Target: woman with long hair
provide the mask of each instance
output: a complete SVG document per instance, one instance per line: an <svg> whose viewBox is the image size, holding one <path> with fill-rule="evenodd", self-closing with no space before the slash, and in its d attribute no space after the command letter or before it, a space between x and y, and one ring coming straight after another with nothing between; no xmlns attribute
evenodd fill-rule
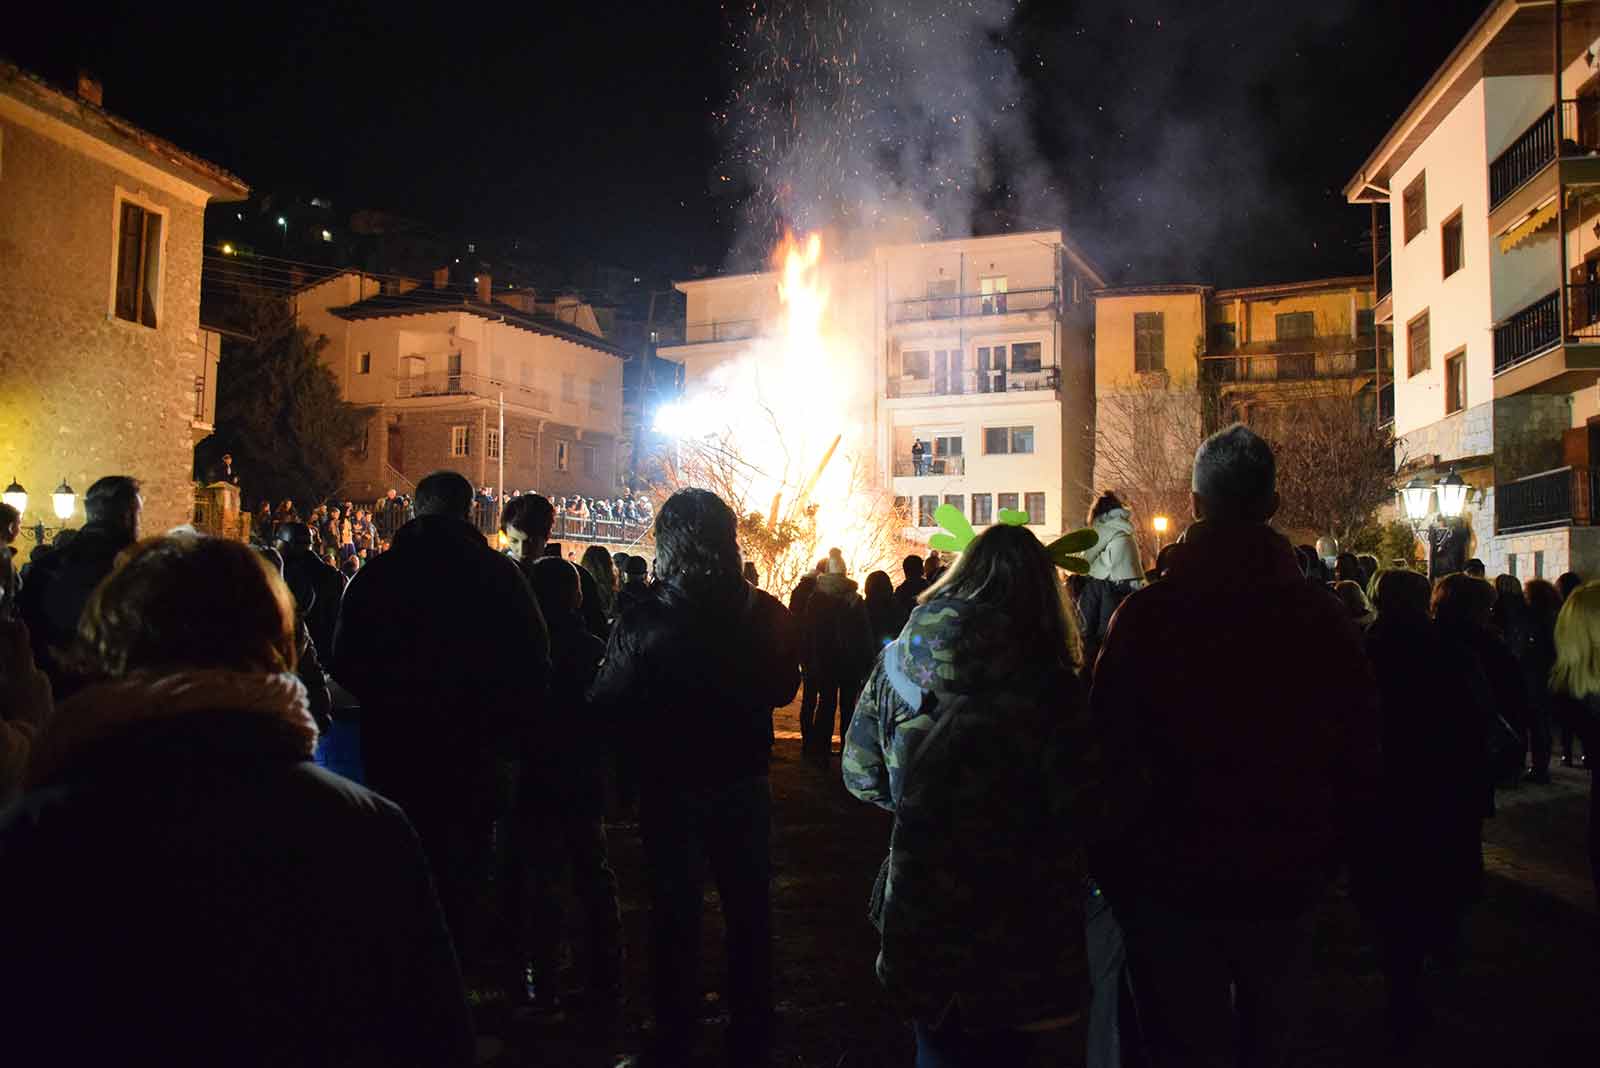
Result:
<svg viewBox="0 0 1600 1068"><path fill-rule="evenodd" d="M1519 659L1527 683L1529 700L1526 738L1531 763L1524 777L1527 781L1544 784L1550 782L1549 772L1553 739L1551 724L1549 678L1556 659L1554 629L1562 604L1562 597L1555 585L1543 579L1527 579L1523 591L1527 607L1526 626L1527 638Z"/></svg>
<svg viewBox="0 0 1600 1068"><path fill-rule="evenodd" d="M895 812L896 822L880 884L878 978L916 1029L919 1065L1018 1064L1043 1031L1064 1026L1085 1008L1082 992L1088 981L1083 920L1084 846L1094 815L1078 809L1087 778L1086 701L1076 674L1079 656L1077 635L1054 564L1031 530L998 524L978 535L938 584L923 593L906 626L879 658L857 706L846 743L843 780L853 795Z"/></svg>
<svg viewBox="0 0 1600 1068"><path fill-rule="evenodd" d="M1600 742L1600 583L1591 582L1580 587L1568 596L1558 616L1554 634L1556 657L1549 681L1553 700L1552 711L1555 721L1571 728L1579 737L1587 754ZM1600 902L1600 794L1596 794L1591 780L1591 799L1588 832L1591 867L1597 898Z"/></svg>
<svg viewBox="0 0 1600 1068"><path fill-rule="evenodd" d="M894 602L892 581L887 573L881 570L875 570L867 575L863 587L863 595L874 640L874 649L886 645L897 637L901 623Z"/></svg>
<svg viewBox="0 0 1600 1068"><path fill-rule="evenodd" d="M600 606L606 619L610 620L615 615L615 602L618 583L610 552L602 545L590 545L581 556L581 567L594 578L599 595Z"/></svg>
<svg viewBox="0 0 1600 1068"><path fill-rule="evenodd" d="M318 733L297 677L294 601L282 580L258 554L240 543L192 536L151 539L129 549L89 599L78 624L76 658L93 683L63 704L35 739L23 797L0 817L0 913L27 921L8 924L0 1002L7 1006L6 1051L14 1063L199 1063L218 1059L253 1065L471 1064L472 1033L456 958L416 835L396 805L311 763ZM60 1028L61 990L91 1026Z"/></svg>

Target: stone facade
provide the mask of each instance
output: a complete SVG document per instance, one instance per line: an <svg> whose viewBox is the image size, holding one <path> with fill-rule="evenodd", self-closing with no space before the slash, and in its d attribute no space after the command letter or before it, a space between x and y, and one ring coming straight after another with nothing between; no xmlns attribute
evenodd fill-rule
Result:
<svg viewBox="0 0 1600 1068"><path fill-rule="evenodd" d="M1492 401L1453 414L1415 430L1401 437L1396 446L1396 467L1430 456L1438 456L1440 464L1447 465L1456 458L1482 456L1491 453L1494 447L1495 406Z"/></svg>
<svg viewBox="0 0 1600 1068"><path fill-rule="evenodd" d="M81 495L98 477L131 474L143 482L145 531L159 531L193 520L195 500L191 466L197 377L203 373L205 353L199 322L203 211L208 196L229 193L214 180L190 179L170 160L164 169L130 140L126 148L100 129L105 113L44 87L15 68L0 66L0 383L0 471L24 484L31 497L25 521L56 525L49 493L64 478L79 492L79 511L69 524L82 524ZM119 319L113 312L119 204L128 199L162 219L156 326ZM234 200L248 191L235 180Z"/></svg>

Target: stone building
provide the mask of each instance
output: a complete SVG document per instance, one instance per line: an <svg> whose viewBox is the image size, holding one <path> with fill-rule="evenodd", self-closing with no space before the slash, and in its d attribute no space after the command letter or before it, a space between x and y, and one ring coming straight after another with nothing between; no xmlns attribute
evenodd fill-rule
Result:
<svg viewBox="0 0 1600 1068"><path fill-rule="evenodd" d="M619 446L622 436L622 372L627 353L604 340L593 314L582 302L539 302L524 291L496 291L488 274L466 291L438 279L433 287L389 284L387 291L374 277L346 271L302 288L295 296L296 318L314 334L329 339L320 356L348 402L371 408L364 442L348 460L342 495L358 501L374 500L391 487L407 493L424 474L441 469L457 470L477 486L499 486L502 460L505 490L536 490L550 496L615 497L619 491ZM500 428L501 398L504 402L504 437Z"/></svg>
<svg viewBox="0 0 1600 1068"><path fill-rule="evenodd" d="M99 85L84 78L73 96L12 65L0 63L0 446L0 470L30 491L25 525L56 525L49 494L64 478L79 492L79 511L69 525L82 523L81 494L93 481L107 474L133 474L144 483L146 530L162 530L193 517L192 450L198 425L208 421L215 338L207 339L199 321L203 212L208 201L241 201L249 189L231 174L102 109Z"/></svg>

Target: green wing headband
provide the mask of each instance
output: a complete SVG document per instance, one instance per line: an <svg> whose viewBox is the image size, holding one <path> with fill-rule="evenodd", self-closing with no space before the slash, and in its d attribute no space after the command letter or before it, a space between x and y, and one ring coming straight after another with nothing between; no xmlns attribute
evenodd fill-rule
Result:
<svg viewBox="0 0 1600 1068"><path fill-rule="evenodd" d="M932 535L929 541L930 548L941 551L961 553L977 535L963 511L955 506L947 503L939 506L934 513L934 519L943 530ZM1098 534L1091 528L1085 528L1064 535L1046 546L1046 551L1058 567L1074 573L1086 573L1089 565L1077 554L1097 544ZM1003 507L999 512L999 522L1004 525L1023 526L1028 522L1028 513Z"/></svg>

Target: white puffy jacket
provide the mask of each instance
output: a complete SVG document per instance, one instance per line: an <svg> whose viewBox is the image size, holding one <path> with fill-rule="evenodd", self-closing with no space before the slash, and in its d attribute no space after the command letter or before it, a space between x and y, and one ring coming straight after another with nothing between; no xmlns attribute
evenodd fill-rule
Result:
<svg viewBox="0 0 1600 1068"><path fill-rule="evenodd" d="M1099 536L1096 545L1081 554L1090 565L1089 576L1110 581L1143 581L1144 577L1130 515L1126 509L1116 508L1102 515L1092 526Z"/></svg>

